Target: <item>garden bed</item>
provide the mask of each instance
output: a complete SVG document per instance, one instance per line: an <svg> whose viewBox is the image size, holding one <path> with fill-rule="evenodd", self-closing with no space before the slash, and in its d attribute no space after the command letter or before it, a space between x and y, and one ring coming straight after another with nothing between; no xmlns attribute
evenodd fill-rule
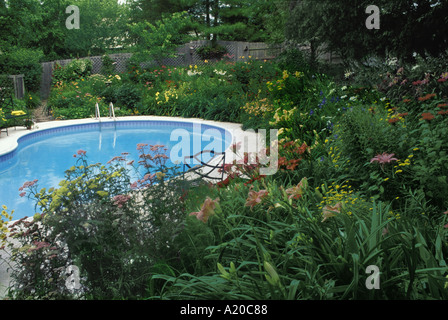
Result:
<svg viewBox="0 0 448 320"><path fill-rule="evenodd" d="M369 71L368 83L362 78L363 70L351 70L341 82L321 73L298 69L284 60L266 62L249 60L236 63L225 62L182 68L164 66L148 69L131 66L127 73L116 75L82 75L76 79L56 79L48 103L56 120L93 116L92 104L99 103L103 114L110 102L114 103L120 116L141 114L158 116L195 117L210 120L240 123L247 129L278 129L278 167L274 175L260 174L266 165L234 144L233 149L243 161L226 164L226 180L215 184L204 183L198 186L160 184L143 195L144 203L127 200L122 203L96 192L114 188L116 196L130 192L118 165L106 166L101 174L92 174L78 163L69 179L60 188L49 193L35 189L32 196L43 205L36 219L47 222L51 234L44 237L35 230L18 238L24 249L15 253L26 267L13 275L20 285L13 288L12 298L70 298L79 293L66 286L64 277L55 278L58 269L73 263L79 268L83 299L258 299L447 299L446 283L448 166L447 143L447 70L437 70L430 74L412 65L385 63ZM55 244L62 239L69 246L70 258L64 256ZM138 213L142 211L151 212L151 233L146 222ZM379 270L380 290L374 288L379 284L370 275L371 266ZM275 146L267 143L267 152L274 152ZM96 180L95 193L88 187ZM37 246L33 241L45 242L45 246Z"/></svg>

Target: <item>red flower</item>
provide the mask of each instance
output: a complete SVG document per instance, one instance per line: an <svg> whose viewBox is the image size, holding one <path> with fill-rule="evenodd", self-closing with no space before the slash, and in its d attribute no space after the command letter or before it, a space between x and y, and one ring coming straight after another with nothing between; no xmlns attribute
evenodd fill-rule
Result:
<svg viewBox="0 0 448 320"><path fill-rule="evenodd" d="M231 180L231 176L228 176L227 178L222 181L221 181L217 183L218 187L223 188L229 185L229 184Z"/></svg>
<svg viewBox="0 0 448 320"><path fill-rule="evenodd" d="M422 117L421 120L424 120L429 121L435 118L435 117L432 113L426 112L424 113L422 113Z"/></svg>
<svg viewBox="0 0 448 320"><path fill-rule="evenodd" d="M421 101L425 101L436 96L436 94L432 93L434 94L428 94L423 97L419 97L418 100Z"/></svg>
<svg viewBox="0 0 448 320"><path fill-rule="evenodd" d="M299 154L303 154L306 150L308 146L306 146L308 145L304 142L300 148L299 146Z"/></svg>
<svg viewBox="0 0 448 320"><path fill-rule="evenodd" d="M392 124L393 124L399 121L399 119L397 118L392 118L387 121Z"/></svg>

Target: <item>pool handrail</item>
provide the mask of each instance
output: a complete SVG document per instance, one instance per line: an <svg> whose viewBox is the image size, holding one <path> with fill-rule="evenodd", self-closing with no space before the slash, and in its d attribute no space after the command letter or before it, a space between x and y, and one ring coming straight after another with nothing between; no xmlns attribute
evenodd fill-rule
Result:
<svg viewBox="0 0 448 320"><path fill-rule="evenodd" d="M100 112L98 102L95 105L95 119L98 119L101 123L101 119Z"/></svg>

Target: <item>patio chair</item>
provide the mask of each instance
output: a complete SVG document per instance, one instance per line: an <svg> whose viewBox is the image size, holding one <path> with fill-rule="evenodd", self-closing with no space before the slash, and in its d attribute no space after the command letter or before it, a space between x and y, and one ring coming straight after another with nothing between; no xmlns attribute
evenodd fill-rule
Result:
<svg viewBox="0 0 448 320"><path fill-rule="evenodd" d="M4 87L0 89L0 107L5 115L4 118L7 120L11 120L12 123L15 129L17 125L17 120L23 118L27 116L26 112L22 110L14 110L14 103L12 93L9 89ZM6 132L8 136L8 123L4 123L0 128L0 132Z"/></svg>
<svg viewBox="0 0 448 320"><path fill-rule="evenodd" d="M199 152L194 155L184 157L183 172L184 176L189 173L197 175L201 178L216 180L222 181L224 177L224 170L223 170L225 162L225 152L216 152L213 150L204 150ZM210 153L213 157L207 162L203 162L202 155L206 153ZM196 165L187 163L187 160L191 160L193 159L197 161ZM221 168L221 174L217 176L211 175L218 169L218 173ZM212 160L217 160L216 164L211 164ZM222 157L217 159L218 156ZM184 169L189 168L186 170Z"/></svg>

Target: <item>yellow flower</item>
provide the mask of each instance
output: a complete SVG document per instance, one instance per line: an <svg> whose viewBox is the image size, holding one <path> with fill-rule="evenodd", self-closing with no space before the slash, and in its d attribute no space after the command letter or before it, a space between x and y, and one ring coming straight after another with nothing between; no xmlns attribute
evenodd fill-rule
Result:
<svg viewBox="0 0 448 320"><path fill-rule="evenodd" d="M157 172L156 175L157 179L161 180L166 174L161 172Z"/></svg>

